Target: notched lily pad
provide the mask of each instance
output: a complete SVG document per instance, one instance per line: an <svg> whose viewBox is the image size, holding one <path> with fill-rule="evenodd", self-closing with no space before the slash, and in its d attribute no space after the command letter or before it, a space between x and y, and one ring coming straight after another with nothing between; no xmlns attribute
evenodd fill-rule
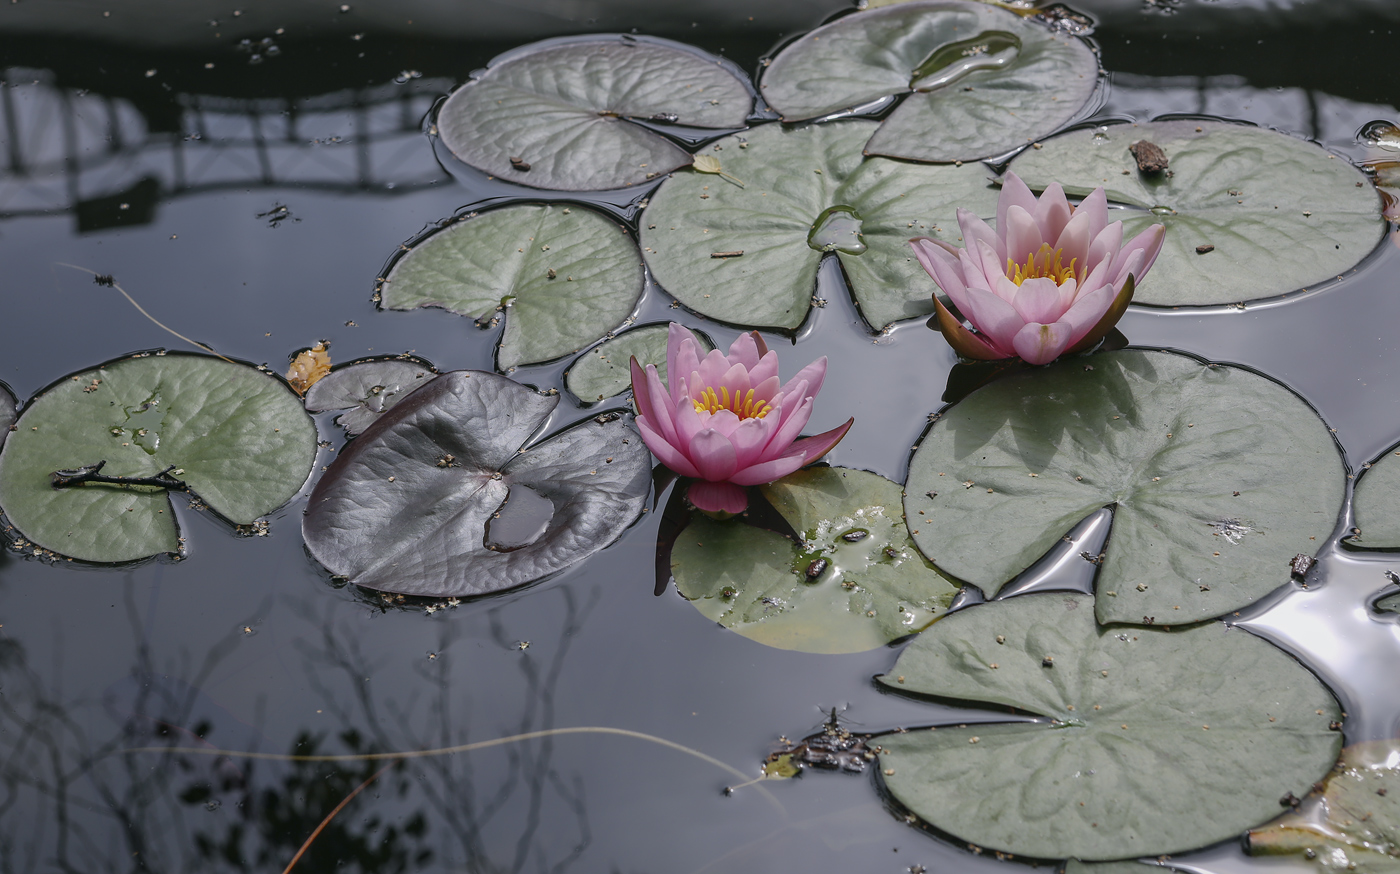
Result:
<svg viewBox="0 0 1400 874"><path fill-rule="evenodd" d="M1348 544L1362 547L1391 550L1400 549L1400 448L1392 448L1366 470L1357 480L1353 502L1356 524L1362 533L1347 539Z"/></svg>
<svg viewBox="0 0 1400 874"><path fill-rule="evenodd" d="M347 410L334 420L351 436L358 435L382 414L401 400L410 392L434 378L436 374L429 366L409 360L395 359L374 359L350 364L336 368L313 384L304 397L306 408L313 412Z"/></svg>
<svg viewBox="0 0 1400 874"><path fill-rule="evenodd" d="M644 274L637 247L626 230L609 218L578 205L513 205L470 216L420 241L395 264L381 289L382 307L399 310L436 306L486 323L501 310L507 322L496 354L500 370L554 359L574 353L619 325L632 311L643 290Z"/></svg>
<svg viewBox="0 0 1400 874"><path fill-rule="evenodd" d="M316 431L299 398L275 378L249 367L206 356L160 352L141 354L72 375L50 387L27 406L0 454L0 506L25 539L61 555L92 562L125 562L180 550L178 531L167 490L185 485L211 508L235 524L249 524L291 500L309 476L315 453ZM84 482L56 489L54 473L68 470ZM152 480L150 485L97 482L93 476ZM101 470L82 475L101 461Z"/></svg>
<svg viewBox="0 0 1400 874"><path fill-rule="evenodd" d="M1312 554L1333 530L1344 495L1345 471L1332 433L1309 406L1286 388L1242 368L1210 364L1179 354L1131 349L1088 356L1011 374L977 390L943 412L914 453L906 486L905 513L924 522L914 540L945 574L979 586L989 597L1038 559L1083 518L1105 506L1114 507L1112 527L1096 582L1099 621L1174 625L1192 623L1238 609L1288 581L1290 560L1298 553Z"/></svg>
<svg viewBox="0 0 1400 874"><path fill-rule="evenodd" d="M1323 685L1292 658L1261 639L1217 622L1178 630L1104 628L1095 624L1089 596L1041 593L981 604L947 616L905 648L890 673L878 679L891 690L1021 710L1050 721L948 726L879 736L881 777L894 797L935 827L981 847L1034 857L1099 861L1174 853L1228 839L1278 814L1280 797L1303 793L1331 767L1341 746L1340 707Z"/></svg>
<svg viewBox="0 0 1400 874"><path fill-rule="evenodd" d="M762 488L765 496L803 540L799 544L777 533L730 520L719 522L698 513L677 539L672 550L672 569L679 591L705 615L748 638L776 648L819 653L861 652L923 629L944 613L958 590L937 574L912 545L899 506L899 486L877 475L859 470L820 467L799 471Z"/></svg>
<svg viewBox="0 0 1400 874"><path fill-rule="evenodd" d="M1258 856L1288 856L1307 861L1307 868L1323 871L1345 871L1363 874L1391 874L1400 869L1400 740L1369 741L1345 748L1331 775L1294 810L1271 824L1248 833L1246 844L1249 854Z"/></svg>
<svg viewBox="0 0 1400 874"><path fill-rule="evenodd" d="M1357 168L1311 143L1264 128L1210 121L1167 121L1083 129L1058 136L1018 156L1008 168L1037 190L1057 181L1072 195L1081 195L1103 185L1110 201L1128 208L1114 213L1123 220L1125 239L1158 222L1166 226L1165 244L1149 278L1135 294L1133 303L1165 306L1226 304L1280 295L1332 279L1350 269L1375 248L1384 232L1379 195ZM1129 147L1144 140L1159 146L1170 162L1167 172L1141 172Z"/></svg>
<svg viewBox="0 0 1400 874"><path fill-rule="evenodd" d="M631 385L630 360L634 355L641 365L654 364L663 383L667 378L667 349L668 327L665 322L632 328L592 348L574 362L566 373L565 382L570 392L588 404L621 394ZM716 347L702 332L692 331L706 351Z"/></svg>
<svg viewBox="0 0 1400 874"><path fill-rule="evenodd" d="M677 172L656 191L640 225L643 254L657 281L671 294L696 312L733 324L793 330L802 324L811 306L818 266L829 253L839 259L863 318L876 330L898 320L929 315L936 286L914 258L908 239L920 235L959 242L955 211L962 206L982 216L995 215L996 194L982 165L924 166L877 158L864 160L861 150L877 123L854 120L795 128L772 124L720 140L708 149L743 186L714 175L687 170Z"/></svg>
<svg viewBox="0 0 1400 874"><path fill-rule="evenodd" d="M1075 118L1097 88L1099 68L1095 54L1082 40L1031 22L1014 13L980 3L951 0L927 0L853 14L810 32L784 49L765 71L759 91L787 122L807 120L861 107L891 96L908 95L874 132L864 150L868 154L935 162L970 161L1004 154L1049 134Z"/></svg>
<svg viewBox="0 0 1400 874"><path fill-rule="evenodd" d="M552 40L523 47L496 58L485 72L457 90L442 106L436 122L444 143L462 161L501 179L539 188L573 191L611 189L642 183L690 163L690 155L671 141L633 121L722 129L743 127L754 102L748 86L724 61L690 47L660 39L607 36L576 40Z"/></svg>
<svg viewBox="0 0 1400 874"><path fill-rule="evenodd" d="M524 450L520 447L540 428L559 401L498 375L479 371L458 371L440 375L383 414L331 464L310 497L302 531L311 554L332 572L362 587L410 595L452 597L480 596L537 580L573 565L611 543L640 513L650 486L650 455L627 418L589 419Z"/></svg>

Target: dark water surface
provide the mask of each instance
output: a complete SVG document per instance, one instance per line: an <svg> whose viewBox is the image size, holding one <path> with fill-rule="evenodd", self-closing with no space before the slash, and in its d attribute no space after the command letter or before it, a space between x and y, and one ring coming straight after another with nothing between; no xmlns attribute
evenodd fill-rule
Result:
<svg viewBox="0 0 1400 874"><path fill-rule="evenodd" d="M653 597L656 512L582 567L520 591L442 609L383 609L332 582L301 546L302 497L273 516L268 537L246 537L176 500L189 558L114 569L74 567L0 550L0 872L281 870L324 814L381 766L308 764L116 752L153 743L306 754L430 749L554 727L611 725L689 746L751 775L782 733L795 738L816 729L832 708L857 732L953 720L947 709L879 693L870 679L894 663L894 649L833 657L771 650L714 625L672 591ZM61 262L112 275L160 320L230 356L283 369L291 351L328 338L336 361L409 350L444 369L489 368L496 334L440 311L378 313L369 297L397 245L460 209L527 192L439 162L421 124L436 100L497 53L536 38L591 31L639 31L691 42L752 69L778 42L839 10L835 3L351 3L278 4L26 2L0 7L4 160L0 189L0 376L22 400L66 374L131 351L175 344L117 295ZM819 775L721 793L737 776L671 749L624 737L580 734L408 762L387 772L337 816L297 870L668 872L978 871L1001 863L908 826L888 812L869 776ZM1243 119L1309 137L1356 161L1370 157L1354 135L1368 120L1397 117L1394 57L1400 14L1391 2L1092 2L1108 77L1099 118L1191 113ZM1134 344L1171 347L1256 368L1300 392L1336 430L1353 472L1400 439L1400 238L1394 236L1341 280L1285 301L1219 311L1131 311L1120 326ZM954 357L942 338L915 322L874 338L862 326L830 261L818 289L826 299L783 355L784 374L825 353L833 362L809 432L857 421L829 461L903 479L910 449L942 395ZM1400 727L1400 636L1394 616L1369 609L1400 560L1327 546L1308 590L1290 583L1240 621L1298 654L1345 700L1348 742L1393 736ZM1178 860L1203 873L1287 869L1246 859L1233 843ZM675 318L666 294L650 288L637 321ZM512 374L539 387L559 386L563 361ZM548 430L591 415L566 393ZM344 438L324 415L320 467ZM723 345L736 330L687 316Z"/></svg>

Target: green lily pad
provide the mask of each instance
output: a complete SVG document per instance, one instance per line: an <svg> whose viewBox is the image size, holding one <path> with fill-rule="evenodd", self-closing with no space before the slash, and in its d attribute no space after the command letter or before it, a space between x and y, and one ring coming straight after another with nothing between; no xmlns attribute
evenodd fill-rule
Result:
<svg viewBox="0 0 1400 874"><path fill-rule="evenodd" d="M1158 222L1167 226L1164 247L1149 277L1136 291L1133 303L1163 306L1223 304L1277 296L1326 281L1350 269L1374 249L1384 232L1379 195L1355 166L1311 143L1267 129L1211 121L1168 121L1079 130L1046 141L1041 149L1024 151L1008 168L1037 190L1057 180L1071 196L1103 186L1110 201L1128 208L1114 213L1123 220L1125 239ZM1166 152L1168 171L1143 174L1128 147L1145 139Z"/></svg>
<svg viewBox="0 0 1400 874"><path fill-rule="evenodd" d="M743 183L693 170L677 171L653 196L640 226L643 254L659 284L696 312L734 324L796 330L810 309L819 264L829 252L839 258L865 322L878 329L898 320L929 315L936 286L914 258L908 239L922 234L958 243L957 209L962 206L982 216L995 215L996 194L982 165L925 166L880 159L863 160L862 147L877 123L855 120L793 128L772 123L720 141L706 153L719 157L723 171Z"/></svg>
<svg viewBox="0 0 1400 874"><path fill-rule="evenodd" d="M1303 793L1331 767L1341 746L1340 707L1323 685L1289 656L1261 639L1217 622L1179 630L1102 628L1095 623L1088 595L1038 594L973 606L944 618L907 647L882 683L895 691L1018 709L1050 721L946 726L879 737L883 782L896 799L935 827L981 847L1034 857L1099 861L1175 853L1233 837L1278 814L1280 796Z"/></svg>
<svg viewBox="0 0 1400 874"><path fill-rule="evenodd" d="M499 178L533 187L572 191L611 189L642 183L690 163L690 154L669 140L632 120L718 129L743 127L754 104L749 87L722 60L676 42L620 36L536 43L497 57L485 72L457 90L440 109L436 124L444 143L462 161Z"/></svg>
<svg viewBox="0 0 1400 874"><path fill-rule="evenodd" d="M649 364L655 365L663 382L667 379L667 342L669 330L666 322L632 328L592 348L574 362L566 373L565 383L570 392L587 403L593 403L620 394L631 386L630 359L634 356L643 367ZM693 331L706 352L716 347L703 333Z"/></svg>
<svg viewBox="0 0 1400 874"><path fill-rule="evenodd" d="M698 513L678 537L672 551L672 570L679 592L708 617L750 639L776 648L818 653L865 652L926 627L944 613L958 590L935 572L912 545L901 512L899 486L875 474L852 469L819 467L796 472L762 488L765 496L804 541L799 544L779 534L734 520L716 521Z"/></svg>
<svg viewBox="0 0 1400 874"><path fill-rule="evenodd" d="M299 491L311 472L317 439L315 427L296 396L279 380L255 369L206 356L159 352L142 354L74 374L49 388L26 408L0 454L0 507L28 541L65 556L93 562L125 562L180 550L178 528L165 487L90 483L55 489L52 474L105 462L102 476L150 477L166 469L214 510L235 524L249 524L286 503Z"/></svg>
<svg viewBox="0 0 1400 874"><path fill-rule="evenodd" d="M1400 613L1400 593L1395 593L1379 599L1375 602L1375 607L1378 611L1385 612Z"/></svg>
<svg viewBox="0 0 1400 874"><path fill-rule="evenodd" d="M1313 791L1297 809L1265 827L1249 832L1246 845L1250 855L1269 856L1287 855L1304 861L1307 870L1358 872L1362 874L1392 874L1400 869L1400 740L1368 741L1345 748L1331 775L1323 783L1322 791Z"/></svg>
<svg viewBox="0 0 1400 874"><path fill-rule="evenodd" d="M306 408L313 412L347 410L334 420L352 437L361 433L384 412L391 408L410 392L436 376L431 367L408 360L392 359L377 359L353 363L336 368L313 384L307 391L304 399Z"/></svg>
<svg viewBox="0 0 1400 874"><path fill-rule="evenodd" d="M333 573L365 588L422 596L465 597L487 594L538 580L576 564L611 543L640 515L651 483L651 458L637 431L624 416L602 421L593 417L524 450L520 447L543 425L558 402L558 395L546 396L499 375L478 371L458 371L440 375L404 398L347 447L323 475L309 499L302 530L310 553Z"/></svg>
<svg viewBox="0 0 1400 874"><path fill-rule="evenodd" d="M1152 874L1152 872L1177 871L1178 869L1168 866L1162 866L1147 864L1132 860L1124 860L1104 862L1085 862L1071 858L1065 865L1064 874Z"/></svg>
<svg viewBox="0 0 1400 874"><path fill-rule="evenodd" d="M482 320L504 309L506 325L496 354L500 370L554 359L574 353L619 325L632 311L643 290L644 273L635 243L616 221L579 206L531 204L511 206L475 214L419 242L396 263L381 287L382 306L398 310L434 306Z"/></svg>
<svg viewBox="0 0 1400 874"><path fill-rule="evenodd" d="M759 89L767 102L788 122L812 119L855 108L895 95L908 95L880 125L865 148L867 154L934 162L969 161L998 156L1053 133L1076 117L1098 87L1099 64L1092 50L1079 38L1054 32L1011 12L980 3L951 0L930 0L852 14L812 31L784 49L766 70Z"/></svg>
<svg viewBox="0 0 1400 874"><path fill-rule="evenodd" d="M17 400L6 384L0 383L0 446L2 446L8 436L11 426L15 423L17 416Z"/></svg>
<svg viewBox="0 0 1400 874"><path fill-rule="evenodd" d="M1345 471L1332 433L1309 406L1286 388L1242 368L1210 364L1179 354L1131 349L1079 358L1011 374L977 390L943 412L912 456L904 500L907 517L922 519L914 541L948 575L980 587L989 597L1042 556L1081 519L1107 505L1115 514L1096 584L1099 621L1185 625L1236 610L1288 581L1290 560L1298 553L1313 554L1332 532L1344 497Z"/></svg>
<svg viewBox="0 0 1400 874"><path fill-rule="evenodd" d="M1353 502L1356 524L1361 530L1360 534L1348 539L1348 543L1358 546L1391 550L1400 549L1400 452L1391 450L1370 466L1357 480Z"/></svg>

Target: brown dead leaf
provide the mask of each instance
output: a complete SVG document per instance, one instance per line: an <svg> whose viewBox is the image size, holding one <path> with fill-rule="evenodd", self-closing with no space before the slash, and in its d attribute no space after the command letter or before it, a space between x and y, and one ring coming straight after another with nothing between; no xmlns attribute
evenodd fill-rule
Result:
<svg viewBox="0 0 1400 874"><path fill-rule="evenodd" d="M319 341L312 347L299 353L293 361L285 377L297 395L304 395L309 387L329 373L331 365L331 359L328 351L329 343L325 341Z"/></svg>

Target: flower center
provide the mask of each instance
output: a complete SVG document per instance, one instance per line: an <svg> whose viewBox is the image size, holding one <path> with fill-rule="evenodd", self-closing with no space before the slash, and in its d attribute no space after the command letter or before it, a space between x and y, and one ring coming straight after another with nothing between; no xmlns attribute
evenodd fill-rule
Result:
<svg viewBox="0 0 1400 874"><path fill-rule="evenodd" d="M1076 277L1076 259L1071 259L1069 265L1062 265L1063 249L1051 250L1048 244L1043 244L1038 251L1028 254L1024 263L1017 263L1008 256L1007 267L1007 276L1019 287L1026 279L1039 278L1052 278L1057 285L1062 285L1068 280Z"/></svg>
<svg viewBox="0 0 1400 874"><path fill-rule="evenodd" d="M737 391L731 400L727 387L721 386L718 395L713 387L707 387L697 400L693 398L692 402L697 412L717 413L722 410L728 410L736 414L740 419L763 418L772 409L770 403L760 400L755 403L754 390L750 389L741 396Z"/></svg>

